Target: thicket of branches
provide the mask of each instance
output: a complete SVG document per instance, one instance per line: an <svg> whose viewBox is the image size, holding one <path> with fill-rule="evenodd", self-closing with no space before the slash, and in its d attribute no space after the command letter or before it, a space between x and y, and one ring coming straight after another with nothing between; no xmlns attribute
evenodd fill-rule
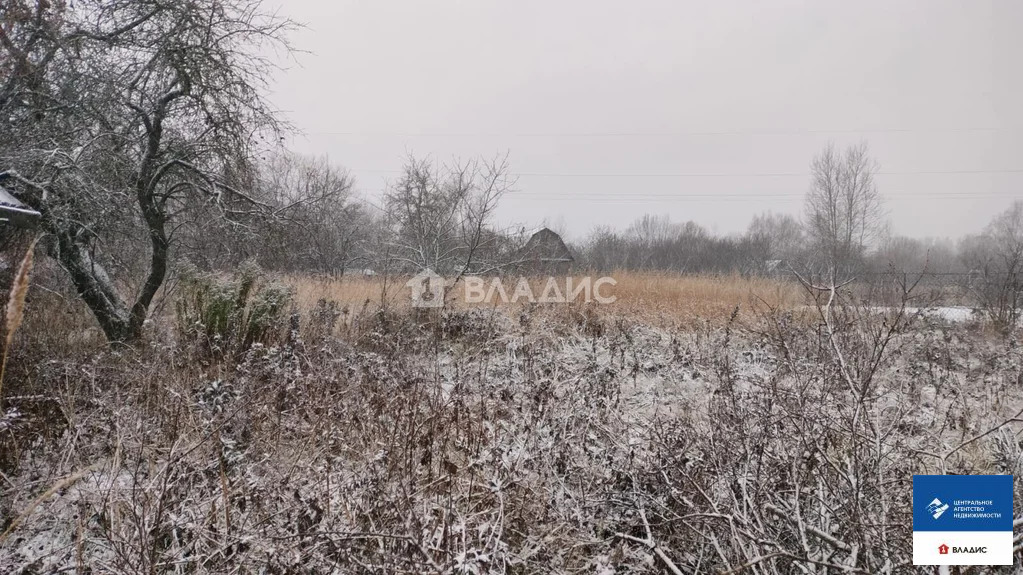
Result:
<svg viewBox="0 0 1023 575"><path fill-rule="evenodd" d="M154 299L168 276L173 245L180 238L201 238L220 228L251 228L253 220L280 208L253 194L250 184L253 162L284 125L265 99L266 81L274 66L259 50L287 49L286 35L292 24L264 12L254 0L119 0L104 2L30 2L15 0L0 7L0 60L7 69L0 87L0 166L2 183L42 215L46 252L58 262L111 341L137 339Z"/></svg>
<svg viewBox="0 0 1023 575"><path fill-rule="evenodd" d="M597 311L559 306L525 308L514 321L498 310L441 311L432 315L368 309L349 319L325 304L289 321L285 293L249 275L225 282L213 274L194 282L175 337L129 354L75 344L68 336L27 326L33 345L18 346L8 400L22 411L4 413L0 437L5 472L0 511L0 571L31 572L101 570L108 573L316 573L339 569L358 573L516 573L555 572L640 573L903 573L912 570L910 478L913 473L1023 473L1023 450L1012 430L1022 416L1014 407L1023 356L1019 347L1000 345L961 325L919 330L924 319L910 311L914 285L890 275L881 294L890 304L882 314L849 289L804 282L813 315L760 307L756 314L721 318L701 329L654 329Z"/></svg>

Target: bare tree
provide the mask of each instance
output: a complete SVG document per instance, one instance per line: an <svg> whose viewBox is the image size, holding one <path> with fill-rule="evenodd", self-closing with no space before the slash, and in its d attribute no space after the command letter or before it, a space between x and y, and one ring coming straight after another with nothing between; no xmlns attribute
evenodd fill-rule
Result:
<svg viewBox="0 0 1023 575"><path fill-rule="evenodd" d="M717 237L693 221L673 222L665 216L645 215L633 223L622 234L606 228L596 228L581 247L579 262L600 270L626 269L633 270L668 271L678 273L727 273L752 271L748 263L756 258L754 242L745 237Z"/></svg>
<svg viewBox="0 0 1023 575"><path fill-rule="evenodd" d="M651 246L661 243L673 241L682 234L682 225L671 222L669 216L665 214L657 215L646 214L626 228L626 235L635 239L646 246Z"/></svg>
<svg viewBox="0 0 1023 575"><path fill-rule="evenodd" d="M392 234L390 254L399 267L407 271L417 271L428 268L443 275L449 275L456 281L468 273L484 273L497 270L507 263L495 259L499 235L489 227L499 200L513 185L506 157L488 161L478 159L438 168L429 161L410 157L399 180L393 183L385 199L385 207Z"/></svg>
<svg viewBox="0 0 1023 575"><path fill-rule="evenodd" d="M13 71L0 85L0 116L7 125L0 132L0 166L8 169L2 175L26 203L42 213L42 228L50 235L48 253L57 259L111 341L137 338L151 305L167 275L171 245L201 213L213 214L234 226L244 226L256 213L274 213L278 208L242 190L249 179L254 152L282 127L263 97L270 62L257 54L267 47L287 48L283 37L292 24L261 12L256 0L117 0L103 3L13 2L0 12L0 63ZM120 265L115 261L120 246L125 256ZM125 271L116 280L110 270ZM129 300L123 293L125 288L135 293Z"/></svg>
<svg viewBox="0 0 1023 575"><path fill-rule="evenodd" d="M598 226L591 231L582 248L581 259L588 268L605 273L618 269L630 269L633 262L629 259L630 251L630 245L628 240L612 229L606 226Z"/></svg>
<svg viewBox="0 0 1023 575"><path fill-rule="evenodd" d="M264 268L286 271L311 271L342 276L348 267L364 254L361 246L368 228L372 223L365 207L353 197L352 188L354 181L348 172L333 165L325 158L311 158L283 152L275 156L259 170L260 195L287 209L286 217L274 218L261 236L259 259Z"/></svg>
<svg viewBox="0 0 1023 575"><path fill-rule="evenodd" d="M803 250L804 232L799 220L788 214L778 214L771 212L766 212L753 218L747 229L747 238L763 247L763 259L778 260L792 259Z"/></svg>
<svg viewBox="0 0 1023 575"><path fill-rule="evenodd" d="M811 185L805 200L805 218L806 230L814 247L823 258L832 283L853 273L867 248L880 232L883 222L882 199L873 180L879 166L869 155L867 145L861 144L840 152L831 144L811 161Z"/></svg>
<svg viewBox="0 0 1023 575"><path fill-rule="evenodd" d="M975 295L981 308L997 326L1007 330L1015 326L1020 316L1020 305L1023 298L1023 202L1017 201L1008 209L994 218L981 236L964 239L960 244L960 256L971 271L969 278L971 290Z"/></svg>
<svg viewBox="0 0 1023 575"><path fill-rule="evenodd" d="M950 240L928 238L924 239L893 235L886 238L879 244L871 259L873 260L872 269L879 270L889 267L905 272L916 273L925 270L936 273L949 273L960 271L961 267L955 262L955 244Z"/></svg>

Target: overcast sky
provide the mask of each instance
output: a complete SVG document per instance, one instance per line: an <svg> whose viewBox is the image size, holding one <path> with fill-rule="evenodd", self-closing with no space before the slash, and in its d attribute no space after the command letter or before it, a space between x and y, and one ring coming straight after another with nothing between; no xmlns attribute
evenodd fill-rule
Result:
<svg viewBox="0 0 1023 575"><path fill-rule="evenodd" d="M373 202L400 168L407 152L444 160L509 153L518 191L504 198L498 216L502 225L562 222L570 237L579 238L598 225L624 226L645 213L668 214L674 220L693 220L721 234L743 230L752 216L765 210L800 214L810 158L830 140L840 145L866 141L882 169L877 179L895 232L907 235L944 237L976 232L1023 193L1023 3L1014 0L805 2L556 1L288 0L280 12L307 25L293 36L295 47L306 51L275 80L273 99L302 133L289 142L295 151L327 156L356 175L359 191Z"/></svg>

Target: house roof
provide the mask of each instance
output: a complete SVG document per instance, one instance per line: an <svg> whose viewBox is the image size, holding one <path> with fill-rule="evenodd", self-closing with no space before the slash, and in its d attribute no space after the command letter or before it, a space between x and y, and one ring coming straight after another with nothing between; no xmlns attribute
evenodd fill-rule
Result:
<svg viewBox="0 0 1023 575"><path fill-rule="evenodd" d="M10 192L2 187L0 187L0 225L12 225L20 227L32 227L36 225L40 216L39 212L30 208L20 201Z"/></svg>
<svg viewBox="0 0 1023 575"><path fill-rule="evenodd" d="M574 258L567 246L559 235L548 228L544 227L534 231L521 251L527 257L546 262L573 262Z"/></svg>

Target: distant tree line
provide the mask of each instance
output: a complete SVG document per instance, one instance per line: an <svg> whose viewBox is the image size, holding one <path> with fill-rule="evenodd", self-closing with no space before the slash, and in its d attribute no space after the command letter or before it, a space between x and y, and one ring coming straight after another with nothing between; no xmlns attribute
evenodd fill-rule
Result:
<svg viewBox="0 0 1023 575"><path fill-rule="evenodd" d="M651 270L681 273L783 274L791 271L808 274L833 283L890 272L951 276L992 275L1013 275L1022 262L1015 246L1023 247L1023 210L1018 203L998 218L981 234L956 241L948 239L921 239L895 235L887 224L883 208L883 197L873 180L879 166L870 156L866 145L861 144L840 150L830 144L810 161L811 179L801 215L766 212L754 217L744 233L717 236L695 222L672 222L667 215L642 217L622 231L600 226L574 245L580 267L598 270Z"/></svg>
<svg viewBox="0 0 1023 575"><path fill-rule="evenodd" d="M766 212L753 217L745 232L717 236L695 222L673 222L666 216L645 215L622 231L601 226L573 245L578 267L603 271L622 270L725 274L774 275L809 269L827 270L831 262L829 254L813 243L804 223L792 215ZM969 274L971 258L959 252L984 235L960 242L947 239L912 238L884 233L854 256L839 260L846 276L853 278L897 269L901 272L928 272L932 274ZM652 236L643 232L654 225L660 231Z"/></svg>

